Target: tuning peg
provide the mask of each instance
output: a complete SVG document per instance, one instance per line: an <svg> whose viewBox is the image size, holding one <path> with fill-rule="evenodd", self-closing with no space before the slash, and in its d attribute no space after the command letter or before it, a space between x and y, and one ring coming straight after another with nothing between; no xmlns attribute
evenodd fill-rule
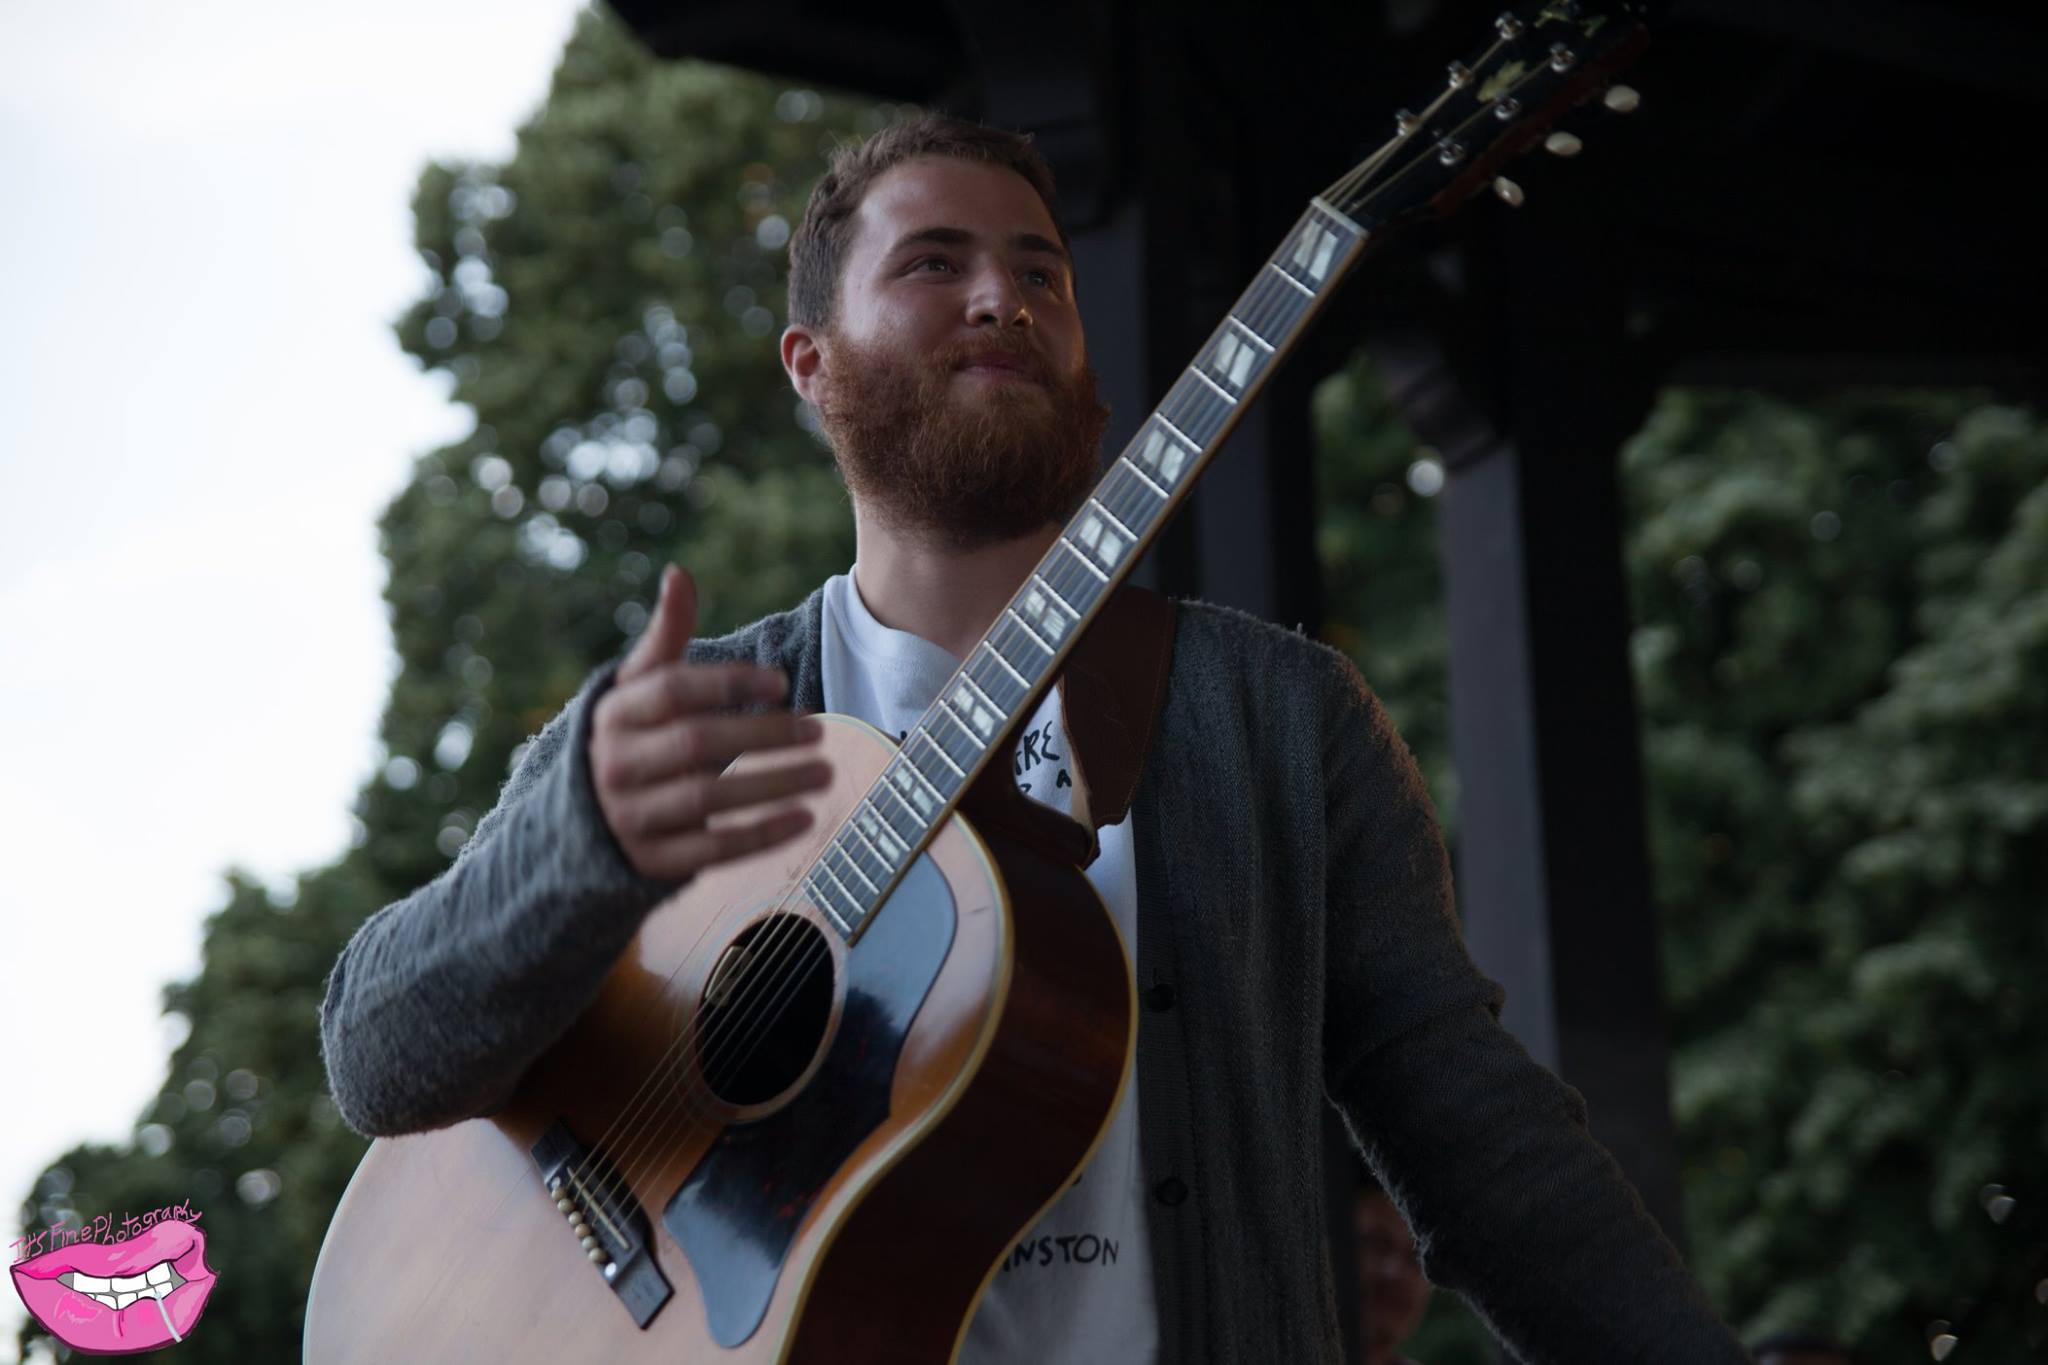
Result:
<svg viewBox="0 0 2048 1365"><path fill-rule="evenodd" d="M1556 131L1547 136L1543 144L1545 151L1562 158L1567 158L1577 155L1584 147L1583 141L1574 134L1564 131Z"/></svg>
<svg viewBox="0 0 2048 1365"><path fill-rule="evenodd" d="M1505 176L1498 176L1493 183L1493 189L1498 198L1512 207L1520 207L1524 202L1524 192L1517 183Z"/></svg>
<svg viewBox="0 0 2048 1365"><path fill-rule="evenodd" d="M1641 94L1634 88L1624 84L1615 84L1606 91L1603 97L1603 103L1609 110L1624 114L1634 113L1641 105Z"/></svg>

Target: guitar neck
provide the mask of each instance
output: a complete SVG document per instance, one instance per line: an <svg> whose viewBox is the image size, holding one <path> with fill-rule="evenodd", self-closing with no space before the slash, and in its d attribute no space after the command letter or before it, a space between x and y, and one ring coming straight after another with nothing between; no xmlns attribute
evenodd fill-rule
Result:
<svg viewBox="0 0 2048 1365"><path fill-rule="evenodd" d="M1308 207L1079 509L905 738L899 751L803 879L812 901L850 943L1015 729L1033 713L1074 646L1179 507L1238 421L1367 244L1366 231L1319 198Z"/></svg>

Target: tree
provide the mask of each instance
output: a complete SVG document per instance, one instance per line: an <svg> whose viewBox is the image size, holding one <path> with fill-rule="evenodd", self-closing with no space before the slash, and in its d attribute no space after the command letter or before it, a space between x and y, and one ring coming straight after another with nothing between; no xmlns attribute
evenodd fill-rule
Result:
<svg viewBox="0 0 2048 1365"><path fill-rule="evenodd" d="M444 868L493 801L521 743L644 624L661 563L674 559L697 573L707 633L788 605L852 557L852 527L844 492L780 373L773 349L783 316L784 243L832 141L880 126L892 111L702 64L655 61L599 6L581 16L543 104L506 164L429 164L415 194L416 242L432 283L396 326L401 345L425 366L446 371L478 420L470 436L424 456L380 521L394 638L401 664L380 727L388 759L358 797L356 846L275 902L252 877L229 870L226 905L206 924L199 975L166 990L166 1008L191 1026L128 1144L73 1148L43 1172L23 1209L28 1226L194 1201L220 1278L201 1329L177 1350L192 1363L296 1359L306 1293L325 1226L365 1144L338 1121L320 1064L316 1013L328 967L359 922ZM21 1348L45 1336L31 1324Z"/></svg>
<svg viewBox="0 0 2048 1365"><path fill-rule="evenodd" d="M2048 790L2038 756L2048 731L2048 699L2036 681L2048 659L2048 436L2035 416L1964 395L1850 395L1804 407L1742 394L1669 394L1623 459L1635 513L1630 545L1652 834L1676 1038L1675 1091L1696 1263L1714 1299L1753 1331L1823 1325L1875 1362L1920 1359L1944 1321L1970 1359L2020 1359L2048 1341L2033 1288L2043 1273L2048 1224L2025 1198L2048 1119L2033 1060L2048 1037L2048 1011L2028 985L2048 959L2042 895Z"/></svg>
<svg viewBox="0 0 2048 1365"><path fill-rule="evenodd" d="M2029 985L2048 964L2044 905L2048 642L2048 438L2038 417L1966 394L1849 394L1801 405L1751 394L1671 390L1623 453L1635 659L1692 1260L1715 1304L1750 1335L1801 1325L1834 1332L1872 1362L1919 1360L1944 1330L1974 1359L2020 1359L2048 1342L2037 1286L2048 1273L2048 1222L2029 1183L2048 1125L2035 1059L2048 1038L2048 1010ZM1322 387L1319 540L1332 606L1324 637L1351 652L1401 725L1453 829L1432 506L1403 487L1403 469L1429 456L1401 431L1371 369L1360 362ZM1448 1326L1420 1352L1434 1362L1485 1358Z"/></svg>

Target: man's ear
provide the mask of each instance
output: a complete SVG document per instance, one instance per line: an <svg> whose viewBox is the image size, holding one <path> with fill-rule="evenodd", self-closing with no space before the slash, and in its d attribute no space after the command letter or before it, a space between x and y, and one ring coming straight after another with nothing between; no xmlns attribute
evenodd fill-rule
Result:
<svg viewBox="0 0 2048 1365"><path fill-rule="evenodd" d="M815 407L824 366L824 357L817 334L810 328L795 323L785 328L780 341L781 360L793 387L800 397Z"/></svg>

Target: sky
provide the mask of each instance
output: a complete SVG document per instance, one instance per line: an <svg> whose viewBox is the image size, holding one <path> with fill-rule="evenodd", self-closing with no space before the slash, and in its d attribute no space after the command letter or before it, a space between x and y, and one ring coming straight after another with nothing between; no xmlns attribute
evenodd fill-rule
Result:
<svg viewBox="0 0 2048 1365"><path fill-rule="evenodd" d="M123 1141L162 1079L173 1038L160 1014L162 985L196 972L202 920L226 901L222 872L237 864L279 888L347 849L352 797L382 759L376 725L397 664L385 615L375 522L419 455L470 430L471 415L398 349L391 327L427 277L411 246L410 191L428 158L509 158L515 129L540 104L579 0L370 0L322 8L241 0L0 0L0 619L0 951L9 991L0 1054L0 1242L14 1240L16 1204L44 1163L81 1140ZM13 1340L20 1304L0 1294L0 1343Z"/></svg>

